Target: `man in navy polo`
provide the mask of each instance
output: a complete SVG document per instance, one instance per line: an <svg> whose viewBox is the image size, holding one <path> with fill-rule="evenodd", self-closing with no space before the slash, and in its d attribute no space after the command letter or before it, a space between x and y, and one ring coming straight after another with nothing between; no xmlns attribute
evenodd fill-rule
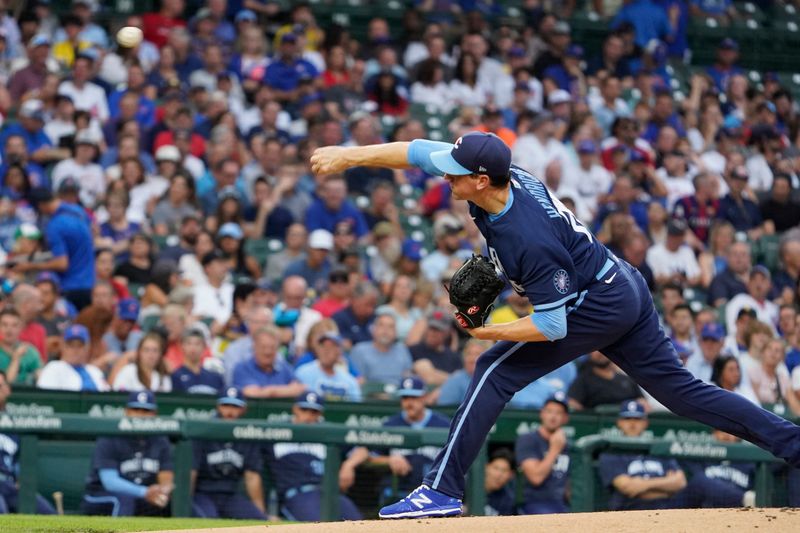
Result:
<svg viewBox="0 0 800 533"><path fill-rule="evenodd" d="M282 36L277 58L267 67L263 80L265 84L272 88L275 96L279 101L291 101L295 99L298 87L302 79L312 79L318 77L319 73L314 65L299 56L297 41L297 36L293 33L287 33Z"/></svg>
<svg viewBox="0 0 800 533"><path fill-rule="evenodd" d="M82 513L89 515L132 516L166 516L171 493L173 489L173 466L171 446L167 436L141 436L101 437L97 439L82 505ZM154 394L150 391L130 392L124 415L129 418L146 417L155 417L157 412Z"/></svg>
<svg viewBox="0 0 800 533"><path fill-rule="evenodd" d="M79 206L65 203L53 196L52 192L46 189L32 190L33 204L38 204L39 213L51 217L44 230L53 258L42 262L21 263L14 268L16 272L39 271L55 271L59 273L63 294L79 311L91 303L91 292L95 283L94 248L89 219L83 209Z"/></svg>
<svg viewBox="0 0 800 533"><path fill-rule="evenodd" d="M192 394L219 394L225 385L223 375L203 368L202 360L207 350L206 336L199 328L189 328L182 333L181 344L184 356L184 364L172 374L173 392L184 392Z"/></svg>
<svg viewBox="0 0 800 533"><path fill-rule="evenodd" d="M291 367L278 356L278 348L280 344L278 330L270 325L254 331L251 335L253 340L252 357L238 364L234 370L232 384L243 391L244 395L251 398L277 398L294 397L301 393L305 390L305 386L297 382Z"/></svg>
<svg viewBox="0 0 800 533"><path fill-rule="evenodd" d="M221 442L217 441L197 440L193 442L193 470L192 475L195 480L195 491L193 499L193 514L202 518L266 519L261 474L263 463L260 443L252 441ZM224 391L217 401L217 419L236 420L244 416L248 405L240 390L230 387ZM247 497L240 493L239 486L243 480Z"/></svg>

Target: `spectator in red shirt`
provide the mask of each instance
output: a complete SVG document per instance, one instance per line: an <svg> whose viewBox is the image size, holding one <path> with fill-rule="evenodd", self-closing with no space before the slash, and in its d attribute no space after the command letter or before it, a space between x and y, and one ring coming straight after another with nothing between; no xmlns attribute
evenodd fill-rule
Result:
<svg viewBox="0 0 800 533"><path fill-rule="evenodd" d="M18 340L31 344L37 351L43 363L47 363L46 330L38 321L40 312L42 307L41 301L41 295L38 288L28 284L21 284L16 287L12 294L12 301L15 308L19 314L22 321L23 327Z"/></svg>
<svg viewBox="0 0 800 533"><path fill-rule="evenodd" d="M344 270L338 269L331 272L328 277L329 282L327 291L324 294L312 307L326 318L330 318L335 313L343 309L348 305L352 290L349 278L348 272Z"/></svg>
<svg viewBox="0 0 800 533"><path fill-rule="evenodd" d="M184 0L161 0L161 8L158 12L148 13L143 15L143 28L144 38L154 44L159 48L163 47L167 42L168 32L175 27L186 27L186 22L181 16L185 8L185 4Z"/></svg>

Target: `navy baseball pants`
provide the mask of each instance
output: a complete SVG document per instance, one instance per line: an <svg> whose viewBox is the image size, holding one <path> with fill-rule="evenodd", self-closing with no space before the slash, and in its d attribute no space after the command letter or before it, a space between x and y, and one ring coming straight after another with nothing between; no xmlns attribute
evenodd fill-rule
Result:
<svg viewBox="0 0 800 533"><path fill-rule="evenodd" d="M19 493L18 489L14 483L10 481L0 482L0 514L18 513L18 501ZM49 514L57 514L54 508L41 494L36 494L36 514L46 515Z"/></svg>
<svg viewBox="0 0 800 533"><path fill-rule="evenodd" d="M700 381L681 365L678 356L661 327L646 283L638 271L622 260L618 260L605 279L593 282L582 300L567 317L568 329L566 338L553 342L519 343L500 341L480 356L465 399L452 420L447 444L438 454L431 471L425 476L425 485L455 498L463 498L466 472L474 460L492 426L510 398L529 383L583 354L599 350L675 414L698 421L752 442L795 466L800 466L800 428L737 395Z"/></svg>
<svg viewBox="0 0 800 533"><path fill-rule="evenodd" d="M266 520L267 518L254 504L249 498L242 494L236 493L215 493L195 492L192 503L192 514L197 517L204 518L254 519Z"/></svg>
<svg viewBox="0 0 800 533"><path fill-rule="evenodd" d="M285 517L290 520L306 522L309 521L321 521L322 493L320 489L317 489L306 492L300 493L283 502L281 510ZM344 520L361 520L362 516L355 504L346 495L340 495L339 503L341 518Z"/></svg>

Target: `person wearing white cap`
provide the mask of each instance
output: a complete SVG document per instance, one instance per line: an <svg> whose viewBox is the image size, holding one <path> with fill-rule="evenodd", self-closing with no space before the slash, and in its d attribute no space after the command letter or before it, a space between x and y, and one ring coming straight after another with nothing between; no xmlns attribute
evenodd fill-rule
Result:
<svg viewBox="0 0 800 533"><path fill-rule="evenodd" d="M88 208L93 208L101 202L105 196L106 190L106 181L102 167L98 164L93 162L98 152L98 140L87 130L81 130L76 134L73 157L60 162L54 167L51 177L54 189L57 190L63 181L68 178L74 178L80 187L79 197L83 205Z"/></svg>
<svg viewBox="0 0 800 533"><path fill-rule="evenodd" d="M289 264L283 273L284 277L295 275L304 278L309 287L321 294L327 286L327 279L331 269L330 253L334 247L333 235L325 229L316 229L309 234L307 249L304 257Z"/></svg>

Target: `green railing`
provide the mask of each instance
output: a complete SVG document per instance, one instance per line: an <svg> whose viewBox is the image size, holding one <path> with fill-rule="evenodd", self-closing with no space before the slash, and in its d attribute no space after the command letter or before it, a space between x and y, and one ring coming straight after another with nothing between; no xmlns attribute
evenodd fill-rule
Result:
<svg viewBox="0 0 800 533"><path fill-rule="evenodd" d="M596 474L596 457L602 452L632 452L692 461L739 461L757 463L755 483L756 501L757 507L768 507L774 505L774 479L773 466L783 462L764 450L748 443L725 444L716 442L700 442L642 438L610 437L591 435L577 439L570 452L571 508L573 512L591 512L599 509L600 490Z"/></svg>
<svg viewBox="0 0 800 533"><path fill-rule="evenodd" d="M444 445L448 431L441 429L418 430L407 428L363 429L328 423L309 425L277 424L250 420L227 421L217 420L181 420L166 417L144 418L99 418L81 414L27 415L1 414L0 419L0 431L20 435L20 513L35 513L35 496L38 484L37 469L40 438L85 437L91 441L100 436L164 435L174 441L175 485L172 504L173 516L189 516L191 507L190 478L192 463L191 441L196 439L223 441L246 440L264 442L307 442L324 444L327 449L322 487L322 519L335 521L339 515L339 499L338 474L342 449L356 446L406 448ZM470 469L470 489L467 495L467 504L474 514L481 514L485 503L483 485L486 456L485 449Z"/></svg>

